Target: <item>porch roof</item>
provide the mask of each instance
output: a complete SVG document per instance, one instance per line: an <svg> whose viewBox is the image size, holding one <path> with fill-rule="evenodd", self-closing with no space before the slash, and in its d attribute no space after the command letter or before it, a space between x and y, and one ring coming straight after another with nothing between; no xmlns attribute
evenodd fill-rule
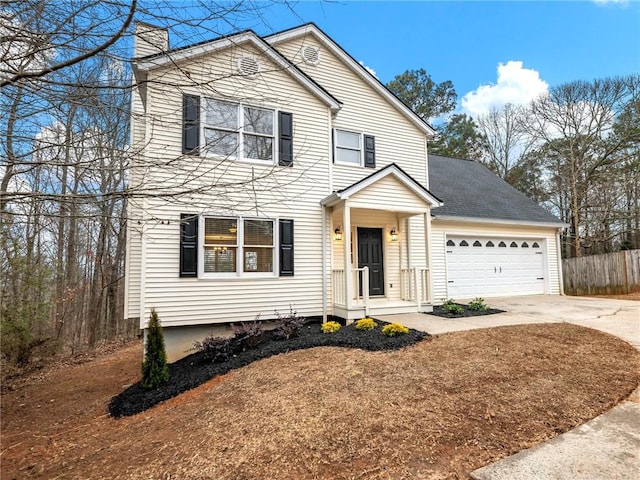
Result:
<svg viewBox="0 0 640 480"><path fill-rule="evenodd" d="M390 176L398 180L406 189L410 191L427 204L432 207L442 206L443 202L440 200L428 190L414 179L397 165L393 163L385 167L341 190L336 191L320 201L321 205L328 207L334 206L365 190L380 181Z"/></svg>

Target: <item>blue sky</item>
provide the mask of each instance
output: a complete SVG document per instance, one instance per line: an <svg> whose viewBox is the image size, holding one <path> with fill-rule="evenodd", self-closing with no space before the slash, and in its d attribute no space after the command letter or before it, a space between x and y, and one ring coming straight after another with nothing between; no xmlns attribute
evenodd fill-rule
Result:
<svg viewBox="0 0 640 480"><path fill-rule="evenodd" d="M313 21L353 56L374 70L381 81L386 82L408 69L425 68L436 82L452 80L461 101L467 92L475 92L467 110L481 110L485 104L499 102L502 96L517 102L518 95L526 97L559 83L640 72L640 0L628 1L497 1L491 2L469 1L420 1L402 2L380 1L306 1L292 2L295 14L284 6L269 7L264 14L265 24L245 25L256 29L258 34L265 34ZM498 74L499 63L504 65L500 80Z"/></svg>

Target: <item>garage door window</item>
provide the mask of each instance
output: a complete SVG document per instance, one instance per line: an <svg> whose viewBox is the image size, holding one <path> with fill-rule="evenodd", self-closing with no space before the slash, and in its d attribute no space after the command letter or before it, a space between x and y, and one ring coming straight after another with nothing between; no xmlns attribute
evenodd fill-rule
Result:
<svg viewBox="0 0 640 480"><path fill-rule="evenodd" d="M455 242L451 240L448 240L446 245L449 246L455 246Z"/></svg>
<svg viewBox="0 0 640 480"><path fill-rule="evenodd" d="M510 247L513 248L517 248L518 246L516 242L511 242Z"/></svg>
<svg viewBox="0 0 640 480"><path fill-rule="evenodd" d="M498 245L499 248L506 248L506 246L505 242L501 241L500 241Z"/></svg>
<svg viewBox="0 0 640 480"><path fill-rule="evenodd" d="M522 248L529 248L529 246L527 242L523 242L522 244Z"/></svg>
<svg viewBox="0 0 640 480"><path fill-rule="evenodd" d="M467 247L469 246L467 242L464 240L462 240L459 245L459 246L463 247Z"/></svg>
<svg viewBox="0 0 640 480"><path fill-rule="evenodd" d="M486 247L493 247L495 246L493 242L492 241L488 241L486 245Z"/></svg>
<svg viewBox="0 0 640 480"><path fill-rule="evenodd" d="M532 248L539 248L539 244L536 242L534 242L532 246Z"/></svg>

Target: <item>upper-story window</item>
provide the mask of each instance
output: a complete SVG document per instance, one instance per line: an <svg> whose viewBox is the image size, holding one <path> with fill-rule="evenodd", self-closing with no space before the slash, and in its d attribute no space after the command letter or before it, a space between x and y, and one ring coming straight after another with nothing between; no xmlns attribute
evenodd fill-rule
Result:
<svg viewBox="0 0 640 480"><path fill-rule="evenodd" d="M244 105L213 99L205 99L204 108L204 135L207 151L217 155L257 161L273 162L274 151L275 111L268 109Z"/></svg>
<svg viewBox="0 0 640 480"><path fill-rule="evenodd" d="M184 94L183 99L183 133L182 152L191 155L199 155L204 152L226 158L253 161L290 167L294 165L293 146L293 117L291 113L233 102Z"/></svg>
<svg viewBox="0 0 640 480"><path fill-rule="evenodd" d="M338 129L334 129L334 158L336 164L362 166L375 168L375 137L359 133Z"/></svg>

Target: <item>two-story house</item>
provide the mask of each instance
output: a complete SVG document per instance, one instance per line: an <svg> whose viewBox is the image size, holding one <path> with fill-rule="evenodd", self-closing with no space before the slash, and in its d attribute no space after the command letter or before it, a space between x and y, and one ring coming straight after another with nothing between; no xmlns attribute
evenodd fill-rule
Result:
<svg viewBox="0 0 640 480"><path fill-rule="evenodd" d="M125 317L138 318L144 330L152 307L159 311L170 361L183 356L192 343L217 329L222 335L230 322L274 318L275 312L288 313L290 306L306 317L358 319L368 315L427 311L447 297L464 298L516 294L561 293L557 234L563 224L476 162L427 155L427 144L436 132L389 91L380 82L315 25L308 24L266 37L247 31L171 51L167 30L140 23L135 34L134 71L137 86L133 94L130 184L134 195L129 205L129 219Z"/></svg>

